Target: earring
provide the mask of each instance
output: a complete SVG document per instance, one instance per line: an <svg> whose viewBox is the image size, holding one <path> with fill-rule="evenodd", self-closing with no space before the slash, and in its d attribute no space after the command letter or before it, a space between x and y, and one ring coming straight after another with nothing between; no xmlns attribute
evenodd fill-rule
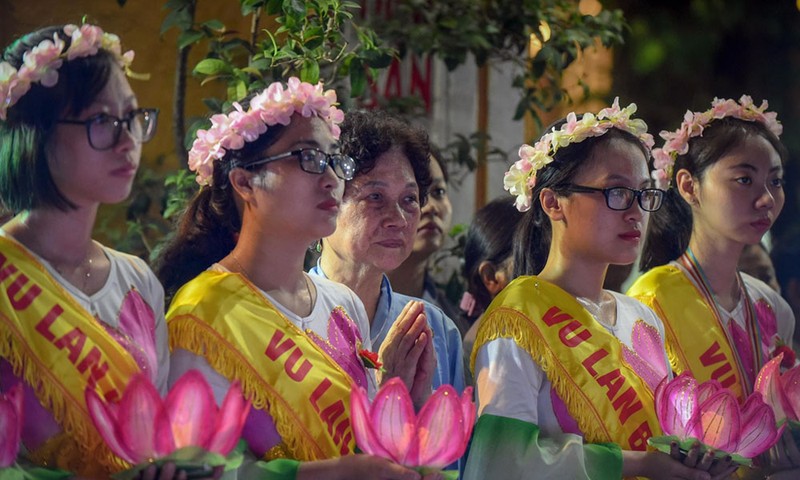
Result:
<svg viewBox="0 0 800 480"><path fill-rule="evenodd" d="M309 251L319 254L322 250L322 245L321 240L317 240L311 244L308 248Z"/></svg>

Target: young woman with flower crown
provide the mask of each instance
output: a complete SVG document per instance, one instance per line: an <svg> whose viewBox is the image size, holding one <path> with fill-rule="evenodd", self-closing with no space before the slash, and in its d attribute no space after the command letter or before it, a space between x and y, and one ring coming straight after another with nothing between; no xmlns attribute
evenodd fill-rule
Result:
<svg viewBox="0 0 800 480"><path fill-rule="evenodd" d="M242 433L252 457L273 462L249 461L238 473L240 478L366 478L417 479L417 472L370 455L353 455L355 447L349 416L350 389L354 383L375 393L377 381L360 356L371 347L366 312L355 294L343 285L302 272L306 247L333 232L346 181L354 176L355 160L336 152L342 112L336 108L336 92L291 78L285 87L278 81L226 114L213 115L211 129L199 131L188 157L202 187L183 215L176 236L167 245L157 260L157 270L169 295L175 292L167 317L173 350L171 378L190 368L199 369L211 382L220 400L231 381L238 380L254 407ZM405 353L398 365L386 365L391 372L415 372L422 352L411 338L397 348ZM407 323L425 325L424 314L406 309Z"/></svg>
<svg viewBox="0 0 800 480"><path fill-rule="evenodd" d="M525 145L519 150L521 158L504 177L505 188L517 197L517 207L526 212L515 237L515 279L492 301L479 328L473 353L479 415L466 468L466 479L501 478L535 478L605 479L631 477L710 479L711 456L705 456L698 462L696 450L685 464L662 453L645 451L648 437L661 433L653 405L653 389L669 373L662 338L664 329L654 312L630 298L601 288L609 264L628 264L636 260L640 238L649 212L659 210L664 191L652 188L647 166L652 140L643 121L631 118L635 104L621 110L616 102L598 114L569 115L545 134L533 147ZM715 473L726 474L730 470L724 461L714 465Z"/></svg>
<svg viewBox="0 0 800 480"><path fill-rule="evenodd" d="M0 62L0 202L17 214L0 229L0 385L2 392L22 381L25 392L23 439L28 461L97 478L107 478L110 472L121 470L125 465L111 453L91 422L84 399L84 389L91 387L108 400L119 396L133 374L144 371L155 385L165 391L169 361L163 309L163 289L143 260L105 247L91 238L99 204L120 202L128 196L140 161L142 143L147 142L155 132L157 109L140 108L126 76L134 52L122 54L118 37L90 24L49 27L23 36L5 49Z"/></svg>
<svg viewBox="0 0 800 480"><path fill-rule="evenodd" d="M783 130L774 112L767 112L767 101L756 107L750 97L744 95L739 101L715 99L709 111L687 112L677 132L661 132L666 144L653 152L657 170L652 175L668 187L664 208L651 218L641 266L644 273L627 293L651 306L665 324L667 349L673 370L678 373L688 370L699 382L715 379L742 399L752 392L755 377L761 367L782 344L791 342L795 320L789 305L765 283L737 270L738 260L745 246L759 243L776 219L784 204L783 176L786 151L778 137Z"/></svg>

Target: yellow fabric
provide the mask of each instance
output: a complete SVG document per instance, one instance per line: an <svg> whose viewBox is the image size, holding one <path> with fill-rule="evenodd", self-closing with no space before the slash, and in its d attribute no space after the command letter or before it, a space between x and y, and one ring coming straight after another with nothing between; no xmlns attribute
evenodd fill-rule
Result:
<svg viewBox="0 0 800 480"><path fill-rule="evenodd" d="M687 370L694 378L702 382L713 378L732 391L741 402L748 388L744 384L746 377L736 361L735 353L725 333L725 327L714 309L704 299L703 295L680 269L673 265L667 265L652 269L641 277L632 285L627 294L649 306L658 314L665 326L667 352L673 371L679 374Z"/></svg>
<svg viewBox="0 0 800 480"><path fill-rule="evenodd" d="M206 271L184 286L176 295L166 315L172 348L180 348L204 357L215 370L230 380L238 380L254 407L268 411L272 417L290 458L305 461L336 457L354 452L355 443L349 418L351 379L337 363L280 312L251 284L237 273Z"/></svg>
<svg viewBox="0 0 800 480"><path fill-rule="evenodd" d="M11 240L0 236L0 287L5 295L0 295L0 356L10 363L16 375L22 377L34 390L41 404L49 410L66 435L59 437L57 449L47 443L40 451L31 453L31 457L49 465L78 472L96 472L100 466L106 472L117 471L128 466L108 449L91 421L85 402L84 392L88 385L108 400L119 399L130 377L139 371L139 367L129 353L107 333L104 327L71 296L22 246Z"/></svg>
<svg viewBox="0 0 800 480"><path fill-rule="evenodd" d="M506 287L491 304L478 331L471 361L473 369L477 352L482 345L498 338L511 338L523 349L528 352L545 373L578 425L586 440L591 443L613 442L628 450L645 450L647 438L661 434L653 403L653 394L646 384L623 359L621 342L605 330L569 293L554 285L534 277L520 277Z"/></svg>

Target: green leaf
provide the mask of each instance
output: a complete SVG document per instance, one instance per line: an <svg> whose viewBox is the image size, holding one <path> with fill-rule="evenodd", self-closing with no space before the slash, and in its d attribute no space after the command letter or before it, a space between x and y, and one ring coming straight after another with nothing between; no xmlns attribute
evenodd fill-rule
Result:
<svg viewBox="0 0 800 480"><path fill-rule="evenodd" d="M240 100L247 96L248 90L246 82L242 80L236 81L236 93L235 100Z"/></svg>
<svg viewBox="0 0 800 480"><path fill-rule="evenodd" d="M308 58L303 61L303 64L300 72L300 76L301 80L312 84L316 84L319 80L320 70L319 65L316 59Z"/></svg>
<svg viewBox="0 0 800 480"><path fill-rule="evenodd" d="M227 62L217 59L208 58L199 62L194 68L193 73L207 75L215 75L223 73L229 73L232 71L231 67Z"/></svg>
<svg viewBox="0 0 800 480"><path fill-rule="evenodd" d="M180 50L206 37L203 32L194 30L188 30L183 32L179 35L177 43Z"/></svg>
<svg viewBox="0 0 800 480"><path fill-rule="evenodd" d="M190 29L192 25L192 18L190 12L185 9L178 9L170 12L162 23L160 34L164 34L168 30L174 26L175 27L182 31Z"/></svg>
<svg viewBox="0 0 800 480"><path fill-rule="evenodd" d="M350 69L351 97L355 98L361 96L366 89L367 81L367 77L365 69L362 63L358 58L354 58L350 64Z"/></svg>
<svg viewBox="0 0 800 480"><path fill-rule="evenodd" d="M219 31L223 31L225 30L225 26L221 21L214 19L204 22L202 25L212 30Z"/></svg>
<svg viewBox="0 0 800 480"><path fill-rule="evenodd" d="M671 453L671 443L676 442L682 454L686 453L696 444L700 444L699 457L701 457L712 448L693 438L687 438L682 440L678 437L673 435L669 436L664 435L662 436L652 437L648 439L648 444L656 449L668 455ZM752 465L752 460L748 459L736 454L732 454L731 456L734 463L747 466ZM718 449L713 449L714 459L720 459L730 454Z"/></svg>

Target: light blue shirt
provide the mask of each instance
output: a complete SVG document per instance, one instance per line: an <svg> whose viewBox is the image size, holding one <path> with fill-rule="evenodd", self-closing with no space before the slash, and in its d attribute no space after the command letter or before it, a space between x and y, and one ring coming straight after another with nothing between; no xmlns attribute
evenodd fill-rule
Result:
<svg viewBox="0 0 800 480"><path fill-rule="evenodd" d="M462 342L461 334L452 320L443 313L441 309L425 300L393 292L387 276L383 275L378 303L375 315L370 327L370 336L373 348L376 352L386 337L391 326L408 302L414 300L423 302L428 323L432 331L436 361L436 369L432 383L434 390L440 386L446 384L452 385L459 394L465 389L465 381ZM326 277L319 263L308 272L311 274Z"/></svg>

